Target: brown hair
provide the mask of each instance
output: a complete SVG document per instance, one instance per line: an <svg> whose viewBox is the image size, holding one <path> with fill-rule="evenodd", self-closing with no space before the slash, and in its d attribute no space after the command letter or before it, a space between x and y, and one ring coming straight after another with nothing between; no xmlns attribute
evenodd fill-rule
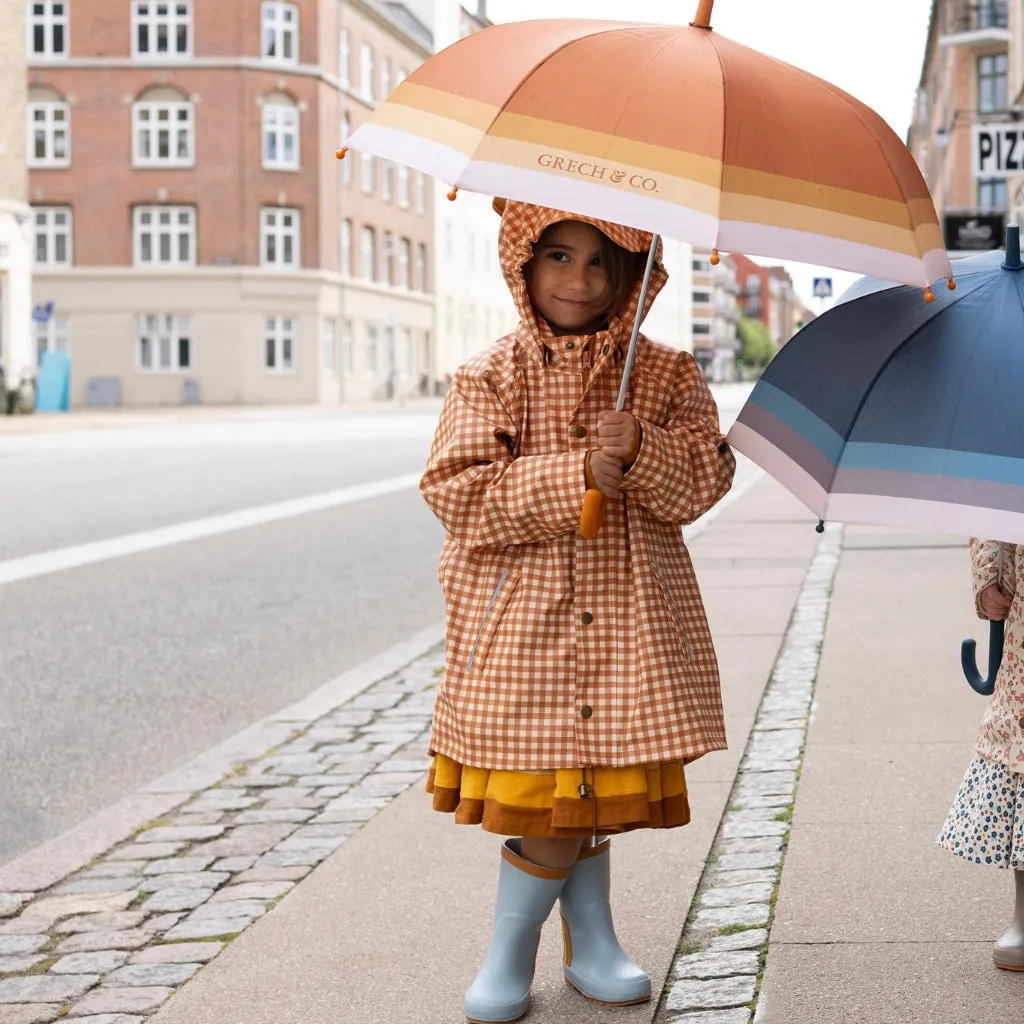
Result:
<svg viewBox="0 0 1024 1024"><path fill-rule="evenodd" d="M595 227L600 236L601 252L601 261L606 273L608 282L606 311L609 316L617 316L621 314L628 303L637 284L641 279L645 268L647 256L646 252L638 253L627 250L616 243L603 232ZM546 236L562 222L557 222L547 227L535 244L539 246Z"/></svg>

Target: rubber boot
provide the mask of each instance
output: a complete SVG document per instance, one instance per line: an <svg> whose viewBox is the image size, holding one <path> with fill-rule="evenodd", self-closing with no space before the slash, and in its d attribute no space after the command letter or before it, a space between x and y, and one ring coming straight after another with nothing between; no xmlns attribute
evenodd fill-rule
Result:
<svg viewBox="0 0 1024 1024"><path fill-rule="evenodd" d="M1024 971L1024 870L1015 870L1015 907L1013 921L996 942L993 952L993 960L996 967L1007 970Z"/></svg>
<svg viewBox="0 0 1024 1024"><path fill-rule="evenodd" d="M464 997L465 1016L473 1024L504 1024L517 1020L527 1012L541 930L572 869L553 869L531 863L521 856L519 839L510 839L503 844L495 912L495 926L489 950L480 971Z"/></svg>
<svg viewBox="0 0 1024 1024"><path fill-rule="evenodd" d="M623 1006L648 1001L651 996L651 979L622 949L615 935L610 906L610 841L606 840L595 847L584 847L560 895L564 945L564 972L567 983L591 1001L613 1006Z"/></svg>

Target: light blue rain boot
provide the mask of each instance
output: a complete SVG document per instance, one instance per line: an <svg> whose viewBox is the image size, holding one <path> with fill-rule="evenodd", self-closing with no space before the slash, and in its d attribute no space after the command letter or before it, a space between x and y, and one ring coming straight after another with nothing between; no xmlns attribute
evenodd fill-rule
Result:
<svg viewBox="0 0 1024 1024"><path fill-rule="evenodd" d="M591 1001L613 1006L622 1006L648 1001L651 996L651 979L622 949L615 935L610 907L610 841L605 840L596 847L584 847L561 893L560 900L564 942L564 972L567 983Z"/></svg>
<svg viewBox="0 0 1024 1024"><path fill-rule="evenodd" d="M533 864L521 856L519 839L509 839L503 845L495 912L495 926L489 950L480 971L464 997L465 1016L473 1024L507 1024L520 1018L527 1012L541 930L572 869L552 869Z"/></svg>

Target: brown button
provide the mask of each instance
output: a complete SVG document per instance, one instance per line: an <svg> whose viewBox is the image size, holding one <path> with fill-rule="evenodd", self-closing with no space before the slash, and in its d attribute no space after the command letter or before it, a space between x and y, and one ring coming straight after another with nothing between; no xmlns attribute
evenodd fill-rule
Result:
<svg viewBox="0 0 1024 1024"><path fill-rule="evenodd" d="M592 613L588 612L583 612L580 617L580 620L583 625L590 625L593 621L593 617Z"/></svg>
<svg viewBox="0 0 1024 1024"><path fill-rule="evenodd" d="M581 707L580 712L581 717L585 719L589 719L593 714L593 710L589 705L585 705Z"/></svg>
<svg viewBox="0 0 1024 1024"><path fill-rule="evenodd" d="M571 432L574 436L578 438L582 438L586 436L587 432L586 427L580 424L578 424L573 427Z"/></svg>
<svg viewBox="0 0 1024 1024"><path fill-rule="evenodd" d="M566 343L566 347L569 351L575 349L576 345L577 344L573 341L569 341Z"/></svg>

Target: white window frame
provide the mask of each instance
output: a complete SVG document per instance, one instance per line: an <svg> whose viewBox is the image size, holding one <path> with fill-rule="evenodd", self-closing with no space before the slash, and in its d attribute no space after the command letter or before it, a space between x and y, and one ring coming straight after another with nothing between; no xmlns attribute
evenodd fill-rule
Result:
<svg viewBox="0 0 1024 1024"><path fill-rule="evenodd" d="M29 102L27 106L27 166L33 168L65 168L71 166L71 109L67 102L50 100ZM35 139L37 126L42 128L45 153L41 157L36 154ZM56 156L58 138L62 138L64 155ZM37 114L42 114L41 118L37 119Z"/></svg>
<svg viewBox="0 0 1024 1024"><path fill-rule="evenodd" d="M382 101L386 99L392 90L392 66L390 58L385 55L381 58L379 76L379 96Z"/></svg>
<svg viewBox="0 0 1024 1024"><path fill-rule="evenodd" d="M410 205L410 168L404 164L398 166L397 179L397 204L400 209L408 209Z"/></svg>
<svg viewBox="0 0 1024 1024"><path fill-rule="evenodd" d="M297 106L280 103L268 103L263 106L262 121L262 165L264 169L300 171L300 112ZM270 152L272 140L276 150L276 156L271 157ZM291 145L291 157L287 157L289 141Z"/></svg>
<svg viewBox="0 0 1024 1024"><path fill-rule="evenodd" d="M299 9L296 4L280 2L280 0L265 0L261 6L261 56L264 61L291 65L299 63ZM285 54L289 37L291 53Z"/></svg>
<svg viewBox="0 0 1024 1024"><path fill-rule="evenodd" d="M189 101L157 101L139 100L134 103L132 109L132 147L134 167L193 167L195 163L195 118L194 105ZM167 147L167 157L160 156L161 142L165 136ZM143 141L149 139L149 154L145 155ZM185 155L178 155L183 140Z"/></svg>
<svg viewBox="0 0 1024 1024"><path fill-rule="evenodd" d="M398 238L396 264L398 287L405 290L411 290L411 280L410 276L412 269L413 253L411 239L404 237Z"/></svg>
<svg viewBox="0 0 1024 1024"><path fill-rule="evenodd" d="M368 281L376 281L378 276L377 234L374 227L367 225L362 228L360 236L360 251L359 266L361 278ZM368 255L369 256L371 274L366 273ZM369 240L369 253L367 244Z"/></svg>
<svg viewBox="0 0 1024 1024"><path fill-rule="evenodd" d="M395 354L395 365L399 378L408 380L411 376L413 371L413 356L412 333L411 328L403 327L399 331L397 336Z"/></svg>
<svg viewBox="0 0 1024 1024"><path fill-rule="evenodd" d="M132 0L131 35L132 55L134 59L149 61L163 61L186 60L193 56L193 21L192 0ZM140 45L140 29L147 27L147 49L143 50ZM178 49L179 30L183 26L185 31L185 49ZM167 49L159 50L158 43L161 28L165 33L164 39ZM162 8L166 13L160 14Z"/></svg>
<svg viewBox="0 0 1024 1024"><path fill-rule="evenodd" d="M354 154L348 154L345 159L338 161L341 165L341 179L344 186L352 185L353 174ZM351 133L351 117L347 110L342 113L340 124L340 147L346 147Z"/></svg>
<svg viewBox="0 0 1024 1024"><path fill-rule="evenodd" d="M419 243L416 250L416 261L414 285L414 290L427 293L427 247L425 243Z"/></svg>
<svg viewBox="0 0 1024 1024"><path fill-rule="evenodd" d="M339 79L343 88L347 89L351 87L351 33L348 27L342 26L339 30Z"/></svg>
<svg viewBox="0 0 1024 1024"><path fill-rule="evenodd" d="M426 215L427 201L426 175L422 172L417 172L416 187L416 211L418 215L422 216Z"/></svg>
<svg viewBox="0 0 1024 1024"><path fill-rule="evenodd" d="M388 287L394 287L394 274L396 262L396 256L395 252L396 246L394 234L387 230L383 236L381 269L384 284Z"/></svg>
<svg viewBox="0 0 1024 1024"><path fill-rule="evenodd" d="M342 375L346 377L351 376L354 370L354 351L352 343L353 337L353 324L351 320L342 319L340 330L340 343L339 364Z"/></svg>
<svg viewBox="0 0 1024 1024"><path fill-rule="evenodd" d="M66 60L69 55L69 18L70 0L26 0L26 49L28 60ZM39 26L43 29L44 45L42 50L35 50L35 31ZM54 45L56 30L59 26L62 30L61 49L55 49ZM42 13L35 12L37 7L43 7ZM56 7L61 9L59 13L54 12Z"/></svg>
<svg viewBox="0 0 1024 1024"><path fill-rule="evenodd" d="M380 162L380 197L382 202L390 203L393 197L394 165L391 161L382 159Z"/></svg>
<svg viewBox="0 0 1024 1024"><path fill-rule="evenodd" d="M73 265L73 214L71 206L41 206L33 206L33 218L34 236L33 259L36 267L60 267ZM60 238L64 241L64 259L59 259L55 256ZM39 237L45 238L45 258L39 259ZM58 218L63 218L63 223L58 223Z"/></svg>
<svg viewBox="0 0 1024 1024"><path fill-rule="evenodd" d="M350 278L352 274L353 223L351 219L345 217L342 221L340 233L340 272L343 277Z"/></svg>
<svg viewBox="0 0 1024 1024"><path fill-rule="evenodd" d="M269 206L261 208L260 221L260 254L261 266L281 270L292 270L301 268L301 216L298 208L288 207ZM290 246L292 259L284 259ZM273 259L269 252L273 241Z"/></svg>
<svg viewBox="0 0 1024 1024"><path fill-rule="evenodd" d="M379 374L380 352L380 338L378 326L371 324L366 324L364 342L364 374L370 378L376 378Z"/></svg>
<svg viewBox="0 0 1024 1024"><path fill-rule="evenodd" d="M133 263L136 268L180 269L194 267L196 263L196 207L187 205L157 205L153 206L135 206L133 210ZM148 236L150 259L144 259L145 241ZM182 258L181 253L182 239L186 240L187 257ZM168 253L167 259L160 256L164 250Z"/></svg>
<svg viewBox="0 0 1024 1024"><path fill-rule="evenodd" d="M360 67L359 94L368 101L373 102L374 98L374 75L375 55L372 45L368 43L363 43L360 48Z"/></svg>
<svg viewBox="0 0 1024 1024"><path fill-rule="evenodd" d="M194 339L191 315L161 313L138 314L136 321L136 371L140 373L182 373L192 369L194 362ZM181 341L186 341L188 361L181 363ZM144 358L144 340L150 339L149 366Z"/></svg>
<svg viewBox="0 0 1024 1024"><path fill-rule="evenodd" d="M336 375L337 357L337 335L336 322L334 318L326 317L322 321L321 356L323 370L332 376Z"/></svg>
<svg viewBox="0 0 1024 1024"><path fill-rule="evenodd" d="M265 372L273 374L295 374L297 365L298 316L277 315L264 317L264 330L263 363ZM287 354L287 366L285 357Z"/></svg>
<svg viewBox="0 0 1024 1024"><path fill-rule="evenodd" d="M376 162L373 154L362 150L360 156L361 160L360 177L360 186L363 193L367 195L373 195L376 187Z"/></svg>
<svg viewBox="0 0 1024 1024"><path fill-rule="evenodd" d="M51 350L64 353L70 356L70 317L66 315L52 315L45 321L34 321L37 367L41 365L43 352Z"/></svg>

